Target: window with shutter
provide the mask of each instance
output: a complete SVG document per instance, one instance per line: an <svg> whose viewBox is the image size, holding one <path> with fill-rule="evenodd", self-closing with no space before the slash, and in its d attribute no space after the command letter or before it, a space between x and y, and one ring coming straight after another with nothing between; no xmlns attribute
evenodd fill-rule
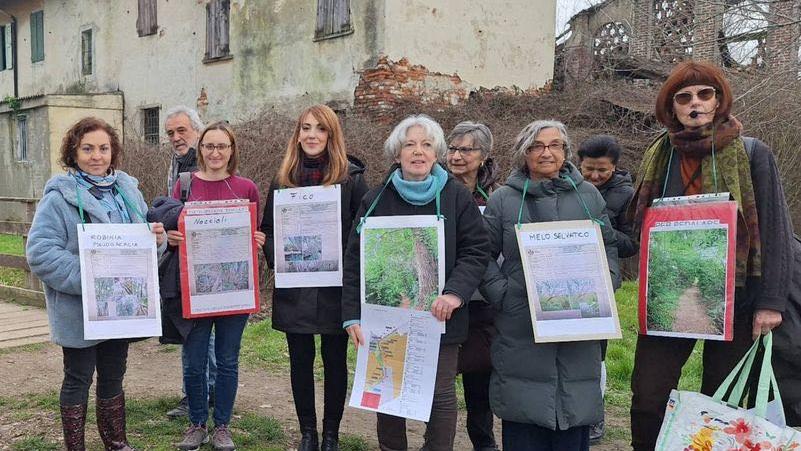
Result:
<svg viewBox="0 0 801 451"><path fill-rule="evenodd" d="M43 11L37 11L32 13L30 17L31 41L31 61L35 62L44 61L44 36L43 15Z"/></svg>
<svg viewBox="0 0 801 451"><path fill-rule="evenodd" d="M6 45L6 33L5 31L7 27L5 26L0 26L0 71L7 70L6 51L5 53Z"/></svg>
<svg viewBox="0 0 801 451"><path fill-rule="evenodd" d="M17 121L17 161L28 161L28 136L27 115L19 115L16 117Z"/></svg>
<svg viewBox="0 0 801 451"><path fill-rule="evenodd" d="M350 0L318 0L317 11L317 19L315 33L315 40L320 40L333 38L353 33L351 22L350 4Z"/></svg>
<svg viewBox="0 0 801 451"><path fill-rule="evenodd" d="M138 15L136 24L138 36L142 37L155 34L158 30L157 13L157 4L156 0L138 0Z"/></svg>
<svg viewBox="0 0 801 451"><path fill-rule="evenodd" d="M206 40L206 51L204 61L210 61L230 57L229 35L230 11L230 0L212 0L206 5L207 13Z"/></svg>
<svg viewBox="0 0 801 451"><path fill-rule="evenodd" d="M93 34L91 29L82 31L81 36L81 69L82 75L91 75L93 72Z"/></svg>
<svg viewBox="0 0 801 451"><path fill-rule="evenodd" d="M12 42L12 35L14 32L15 25L13 23L4 27L5 29L5 45L3 50L5 58L5 69L12 69L15 63L13 59Z"/></svg>

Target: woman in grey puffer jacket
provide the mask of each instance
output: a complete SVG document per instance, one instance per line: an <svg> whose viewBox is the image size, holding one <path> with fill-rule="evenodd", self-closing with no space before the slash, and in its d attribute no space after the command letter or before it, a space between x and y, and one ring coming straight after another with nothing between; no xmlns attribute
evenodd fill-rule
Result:
<svg viewBox="0 0 801 451"><path fill-rule="evenodd" d="M551 343L535 343L523 270L515 233L519 213L521 223L592 219L603 220L602 232L609 266L615 288L620 282L614 232L604 211L605 203L596 188L584 180L576 167L568 161L570 145L565 126L558 121L535 121L524 128L518 136L513 150L517 164L506 183L491 195L484 216L491 242L492 260L482 283L481 292L495 307L498 334L491 348L493 371L490 388L490 400L494 413L503 420L503 448L522 451L553 449L566 450L587 450L589 446L589 426L600 420L603 408L600 386L600 345L598 341ZM505 258L500 268L494 261L501 252ZM522 193L528 179L524 206Z"/></svg>

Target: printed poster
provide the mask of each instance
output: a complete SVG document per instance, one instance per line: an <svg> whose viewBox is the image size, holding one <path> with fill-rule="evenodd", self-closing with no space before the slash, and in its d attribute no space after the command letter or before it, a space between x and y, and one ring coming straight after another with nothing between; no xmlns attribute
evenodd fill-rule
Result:
<svg viewBox="0 0 801 451"><path fill-rule="evenodd" d="M130 338L161 336L162 331L157 263L158 259L156 238L146 224L78 224L79 257L81 273L84 337L88 340Z"/></svg>
<svg viewBox="0 0 801 451"><path fill-rule="evenodd" d="M622 338L615 299L600 227L591 221L583 220L523 224L517 232L518 243L524 271L535 342L540 343Z"/></svg>
<svg viewBox="0 0 801 451"><path fill-rule="evenodd" d="M256 229L256 205L243 200L219 202L187 202L179 218L179 229L186 237L180 247L181 283L184 318L191 318L252 313L259 311L258 264L257 246L252 234Z"/></svg>
<svg viewBox="0 0 801 451"><path fill-rule="evenodd" d="M274 244L275 284L276 288L316 287L342 286L342 236L341 213L341 185L296 188L276 190L274 194Z"/></svg>
<svg viewBox="0 0 801 451"><path fill-rule="evenodd" d="M639 305L640 333L650 335L730 341L733 333L737 206L726 194L717 196L702 195L668 199L647 210L644 217L641 238Z"/></svg>
<svg viewBox="0 0 801 451"><path fill-rule="evenodd" d="M362 306L361 329L367 344L358 348L353 385L349 405L353 407L428 422L433 399L441 334L439 325L428 312L408 309L399 311L397 308L367 304Z"/></svg>
<svg viewBox="0 0 801 451"><path fill-rule="evenodd" d="M369 217L365 220L360 237L361 243L361 304L384 306L400 310L412 310L430 312L432 303L444 289L445 275L444 222L433 215L409 215L411 216ZM445 321L438 321L429 313L429 317L440 324L441 332L445 333Z"/></svg>

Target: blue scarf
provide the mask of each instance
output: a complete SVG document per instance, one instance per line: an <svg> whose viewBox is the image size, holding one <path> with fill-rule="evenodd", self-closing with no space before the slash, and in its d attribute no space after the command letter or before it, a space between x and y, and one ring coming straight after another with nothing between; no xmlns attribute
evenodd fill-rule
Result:
<svg viewBox="0 0 801 451"><path fill-rule="evenodd" d="M430 174L423 181L410 181L402 179L402 172L400 168L396 169L392 175L391 180L396 190L403 199L408 203L417 206L422 206L427 204L434 200L438 192L442 190L448 179L448 173L441 167L439 163L435 163Z"/></svg>
<svg viewBox="0 0 801 451"><path fill-rule="evenodd" d="M118 219L121 223L130 223L132 222L124 200L116 187L116 181L117 177L115 171L105 176L95 176L86 173L77 168L72 174L79 186L84 188L97 199L107 212L109 219L113 222ZM99 192L102 196L98 199L92 191Z"/></svg>

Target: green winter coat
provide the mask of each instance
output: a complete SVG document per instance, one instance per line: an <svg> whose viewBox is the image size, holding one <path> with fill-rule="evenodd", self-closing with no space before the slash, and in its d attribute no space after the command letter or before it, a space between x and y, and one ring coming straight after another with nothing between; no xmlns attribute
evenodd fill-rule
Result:
<svg viewBox="0 0 801 451"><path fill-rule="evenodd" d="M493 370L490 386L490 400L493 412L503 420L536 425L554 430L594 424L602 419L603 407L600 386L600 341L592 341L536 344L534 339L523 271L515 234L523 187L528 174L516 169L504 185L490 196L484 216L491 243L492 260L482 283L481 292L495 307L497 312L495 323L499 333L491 347ZM620 282L615 233L604 210L605 202L595 186L585 181L572 163L566 161L557 179L529 182L521 223L589 219L582 200L593 217L602 220L606 225L601 227L610 271L614 286L618 287ZM505 258L500 267L494 262L501 252ZM576 189L566 178L572 178Z"/></svg>

